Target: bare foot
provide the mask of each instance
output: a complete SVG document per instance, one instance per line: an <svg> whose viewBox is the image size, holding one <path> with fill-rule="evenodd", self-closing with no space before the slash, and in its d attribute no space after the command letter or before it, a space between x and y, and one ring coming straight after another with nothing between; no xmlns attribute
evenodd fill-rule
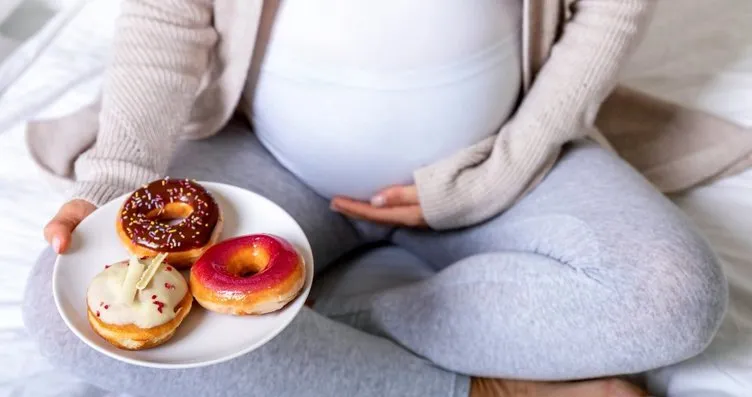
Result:
<svg viewBox="0 0 752 397"><path fill-rule="evenodd" d="M648 394L628 382L615 378L588 381L570 382L544 382L522 381L480 378L472 378L470 397L644 397Z"/></svg>

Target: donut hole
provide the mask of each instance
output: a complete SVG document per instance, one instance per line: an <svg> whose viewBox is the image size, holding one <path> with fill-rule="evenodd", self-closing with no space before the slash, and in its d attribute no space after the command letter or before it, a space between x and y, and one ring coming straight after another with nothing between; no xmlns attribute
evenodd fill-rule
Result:
<svg viewBox="0 0 752 397"><path fill-rule="evenodd" d="M167 203L163 208L152 210L147 216L148 218L170 225L175 225L180 223L187 218L193 213L193 207L188 204L181 202Z"/></svg>
<svg viewBox="0 0 752 397"><path fill-rule="evenodd" d="M256 248L250 248L246 249L243 249L231 256L226 265L227 272L239 277L250 277L264 270L268 265L270 261L270 257L266 251Z"/></svg>

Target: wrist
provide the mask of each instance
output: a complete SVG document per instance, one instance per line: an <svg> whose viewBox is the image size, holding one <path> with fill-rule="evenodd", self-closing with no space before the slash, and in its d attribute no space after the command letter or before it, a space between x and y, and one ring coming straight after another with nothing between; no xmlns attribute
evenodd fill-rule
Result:
<svg viewBox="0 0 752 397"><path fill-rule="evenodd" d="M98 207L106 203L127 191L128 190L104 183L86 181L75 182L74 185L67 195L69 202L80 201L85 202L94 206Z"/></svg>

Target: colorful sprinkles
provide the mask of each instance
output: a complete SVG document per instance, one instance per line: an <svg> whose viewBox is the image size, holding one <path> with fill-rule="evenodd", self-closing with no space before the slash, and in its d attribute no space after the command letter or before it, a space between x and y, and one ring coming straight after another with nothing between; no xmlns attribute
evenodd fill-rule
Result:
<svg viewBox="0 0 752 397"><path fill-rule="evenodd" d="M153 301L152 303L156 305L157 305L157 309L159 313L163 313L163 307L166 305L162 302L158 301Z"/></svg>
<svg viewBox="0 0 752 397"><path fill-rule="evenodd" d="M219 210L216 202L209 192L197 183L187 179L173 180L166 178L146 185L135 191L124 204L120 221L127 236L137 244L152 249L163 252L173 252L202 247L207 244L219 217ZM171 203L184 203L190 206L193 210L189 216L178 223L173 225L159 221L159 217L164 213L164 208Z"/></svg>

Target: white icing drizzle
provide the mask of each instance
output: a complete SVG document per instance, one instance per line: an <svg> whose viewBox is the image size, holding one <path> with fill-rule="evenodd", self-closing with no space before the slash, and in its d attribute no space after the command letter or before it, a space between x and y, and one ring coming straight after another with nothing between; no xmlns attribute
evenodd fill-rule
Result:
<svg viewBox="0 0 752 397"><path fill-rule="evenodd" d="M139 290L143 290L150 282L153 277L158 271L162 263L167 256L167 253L159 253L156 257L152 259L148 267L144 272L135 287Z"/></svg>
<svg viewBox="0 0 752 397"><path fill-rule="evenodd" d="M112 265L94 277L89 286L87 293L87 304L92 313L99 314L99 319L107 324L120 325L133 324L141 328L149 328L161 325L176 317L175 308L188 292L187 282L177 269L168 265L161 265L147 285L141 290L135 289L135 282L133 286L134 295L132 301L121 300L129 267L127 262L120 262ZM142 268L140 273L144 272L142 263Z"/></svg>
<svg viewBox="0 0 752 397"><path fill-rule="evenodd" d="M137 287L137 283L143 274L144 266L142 262L137 259L137 257L133 256L130 259L122 285L122 287L119 292L120 302L124 304L129 304L133 302Z"/></svg>

